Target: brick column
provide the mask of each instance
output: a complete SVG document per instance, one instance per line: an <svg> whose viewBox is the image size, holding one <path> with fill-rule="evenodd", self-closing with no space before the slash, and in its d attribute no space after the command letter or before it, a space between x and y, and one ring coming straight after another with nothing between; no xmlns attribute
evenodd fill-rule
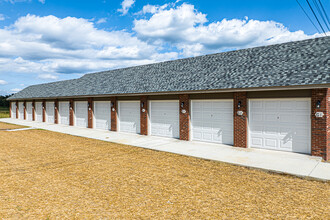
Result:
<svg viewBox="0 0 330 220"><path fill-rule="evenodd" d="M46 122L46 102L44 99L42 102L43 107L42 110L43 122Z"/></svg>
<svg viewBox="0 0 330 220"><path fill-rule="evenodd" d="M26 101L23 102L24 114L24 120L26 120Z"/></svg>
<svg viewBox="0 0 330 220"><path fill-rule="evenodd" d="M20 118L19 117L19 104L17 100L16 102L16 119Z"/></svg>
<svg viewBox="0 0 330 220"><path fill-rule="evenodd" d="M54 120L55 124L58 124L59 123L58 116L58 109L59 105L57 104L59 104L58 100L55 100L54 105L55 103L54 114Z"/></svg>
<svg viewBox="0 0 330 220"><path fill-rule="evenodd" d="M140 117L141 135L148 135L148 97L146 96L142 96L140 99Z"/></svg>
<svg viewBox="0 0 330 220"><path fill-rule="evenodd" d="M234 93L234 111L233 115L234 119L234 146L237 147L247 148L248 146L248 132L247 107L247 93L245 92L236 92L238 93ZM242 115L238 114L242 112ZM240 107L238 106L240 103Z"/></svg>
<svg viewBox="0 0 330 220"><path fill-rule="evenodd" d="M189 141L190 128L189 124L190 124L190 113L189 104L190 106L189 99L189 95L185 94L179 96L179 108L180 112L179 114L180 140L185 140Z"/></svg>
<svg viewBox="0 0 330 220"><path fill-rule="evenodd" d="M69 112L69 125L72 126L74 125L74 100L72 99L71 98L69 103L70 103L69 107L70 105L69 109L70 107Z"/></svg>
<svg viewBox="0 0 330 220"><path fill-rule="evenodd" d="M111 99L110 97L111 105L111 131L117 131L117 101L116 97L112 97Z"/></svg>
<svg viewBox="0 0 330 220"><path fill-rule="evenodd" d="M35 102L33 99L32 104L32 120L35 121Z"/></svg>
<svg viewBox="0 0 330 220"><path fill-rule="evenodd" d="M12 102L9 102L9 115L11 119L12 117Z"/></svg>
<svg viewBox="0 0 330 220"><path fill-rule="evenodd" d="M93 98L88 98L88 128L93 128Z"/></svg>
<svg viewBox="0 0 330 220"><path fill-rule="evenodd" d="M311 110L311 154L314 156L319 156L326 160L330 160L330 88L323 89L312 89ZM317 117L315 112L323 113L323 117Z"/></svg>

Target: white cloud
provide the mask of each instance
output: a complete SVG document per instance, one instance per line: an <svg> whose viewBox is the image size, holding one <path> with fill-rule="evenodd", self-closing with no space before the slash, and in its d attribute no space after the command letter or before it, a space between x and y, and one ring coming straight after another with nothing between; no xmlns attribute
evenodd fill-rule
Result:
<svg viewBox="0 0 330 220"><path fill-rule="evenodd" d="M302 31L290 32L283 24L272 21L264 21L243 19L232 19L230 20L224 19L220 21L208 22L206 15L196 10L192 4L183 3L182 5L170 8L166 7L154 6L147 5L143 9L143 13L150 13L153 15L148 19L145 18L134 21L134 29L138 34L141 39L158 42L160 41L175 45L178 49L183 51L183 56L190 56L221 51L231 49L235 49L286 42L289 41L299 40L322 35L318 34L308 36Z"/></svg>
<svg viewBox="0 0 330 220"><path fill-rule="evenodd" d="M50 74L41 74L37 77L40 79L49 80L57 80L58 78L58 76Z"/></svg>
<svg viewBox="0 0 330 220"><path fill-rule="evenodd" d="M45 0L38 0L40 3L45 4Z"/></svg>
<svg viewBox="0 0 330 220"><path fill-rule="evenodd" d="M135 2L135 0L124 0L121 4L122 8L117 10L123 14L121 15L126 15L131 7L132 7Z"/></svg>
<svg viewBox="0 0 330 220"><path fill-rule="evenodd" d="M5 16L2 14L0 14L0 21L1 21L5 20Z"/></svg>
<svg viewBox="0 0 330 220"><path fill-rule="evenodd" d="M4 80L0 80L0 85L4 85L9 84Z"/></svg>
<svg viewBox="0 0 330 220"><path fill-rule="evenodd" d="M107 19L105 18L101 18L95 23L99 24L108 22L107 21Z"/></svg>
<svg viewBox="0 0 330 220"><path fill-rule="evenodd" d="M17 88L13 88L15 89L11 89L10 91L15 93L21 91L23 89Z"/></svg>

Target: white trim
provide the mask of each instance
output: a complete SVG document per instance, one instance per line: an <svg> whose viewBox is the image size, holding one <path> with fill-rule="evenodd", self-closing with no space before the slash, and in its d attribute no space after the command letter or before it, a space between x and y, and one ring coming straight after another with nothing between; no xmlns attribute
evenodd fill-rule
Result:
<svg viewBox="0 0 330 220"><path fill-rule="evenodd" d="M305 98L301 97L303 98L253 98L247 99L247 103L248 107L247 109L248 111L247 116L248 114L247 121L247 148L252 148L250 142L250 128L251 106L250 101L256 100L260 101L267 100L272 100L276 101L285 100L295 100L293 101L302 100L310 101L310 102L312 105L311 100L313 98ZM312 142L311 144L312 138L312 133L311 135L312 130L310 125L310 147L312 148ZM310 123L311 125L311 113L312 109L311 107L310 116ZM263 148L261 149L270 150L274 150L272 149ZM285 152L290 152L292 151L287 151L283 150ZM255 149L259 149L261 148L257 148ZM310 149L310 153L311 151L312 149ZM295 153L297 152L293 152L291 153ZM282 151L281 150L277 150L280 151Z"/></svg>

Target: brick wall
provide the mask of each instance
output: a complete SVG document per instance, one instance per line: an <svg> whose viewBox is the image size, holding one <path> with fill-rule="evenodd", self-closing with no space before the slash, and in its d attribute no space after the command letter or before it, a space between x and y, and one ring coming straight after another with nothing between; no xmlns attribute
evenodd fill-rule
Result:
<svg viewBox="0 0 330 220"><path fill-rule="evenodd" d="M19 117L19 105L17 100L16 102L16 119L20 118Z"/></svg>
<svg viewBox="0 0 330 220"><path fill-rule="evenodd" d="M35 102L33 99L32 104L32 120L35 121Z"/></svg>
<svg viewBox="0 0 330 220"><path fill-rule="evenodd" d="M189 95L185 94L179 96L179 106L180 112L179 114L180 140L187 140L187 141L191 138L189 137L190 131L190 113L189 104L190 106L189 99ZM183 107L181 106L182 104L183 102Z"/></svg>
<svg viewBox="0 0 330 220"><path fill-rule="evenodd" d="M116 97L111 97L113 98L110 98L111 103L113 103L110 105L114 105L111 108L111 131L117 131L117 101Z"/></svg>
<svg viewBox="0 0 330 220"><path fill-rule="evenodd" d="M248 147L247 138L248 132L247 107L247 93L245 92L237 92L239 93L234 93L234 110L233 114L234 120L234 146L237 147L247 148ZM242 111L244 115L238 115L238 111ZM240 107L239 109L238 105L239 102L241 102Z"/></svg>
<svg viewBox="0 0 330 220"><path fill-rule="evenodd" d="M330 87L325 89L316 89L312 90L311 109L311 140L311 152L313 156L321 156L325 160L330 160ZM323 112L323 117L316 117L316 112ZM316 105L319 100L320 102L320 106L318 109Z"/></svg>
<svg viewBox="0 0 330 220"><path fill-rule="evenodd" d="M142 96L140 99L140 123L141 129L140 127L141 135L148 135L148 97L146 96ZM142 106L143 104L143 108Z"/></svg>
<svg viewBox="0 0 330 220"><path fill-rule="evenodd" d="M54 114L54 120L55 124L58 124L59 122L58 116L60 115L58 115L59 101L57 100L55 100L54 105L55 103Z"/></svg>
<svg viewBox="0 0 330 220"><path fill-rule="evenodd" d="M44 100L42 101L43 109L42 110L43 122L46 122L46 101Z"/></svg>
<svg viewBox="0 0 330 220"><path fill-rule="evenodd" d="M24 119L25 121L27 117L26 116L27 111L26 110L27 106L26 108L26 101L23 102L24 114Z"/></svg>
<svg viewBox="0 0 330 220"><path fill-rule="evenodd" d="M69 104L70 102L69 116L70 120L69 118L69 125L72 126L74 125L74 100L72 99L70 99Z"/></svg>
<svg viewBox="0 0 330 220"><path fill-rule="evenodd" d="M11 119L12 117L12 102L9 102L9 115Z"/></svg>
<svg viewBox="0 0 330 220"><path fill-rule="evenodd" d="M93 100L92 98L88 98L88 128L93 128Z"/></svg>

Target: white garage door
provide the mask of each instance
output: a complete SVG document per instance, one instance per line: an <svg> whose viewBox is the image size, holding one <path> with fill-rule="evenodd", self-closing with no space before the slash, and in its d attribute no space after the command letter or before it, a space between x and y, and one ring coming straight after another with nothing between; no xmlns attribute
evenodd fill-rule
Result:
<svg viewBox="0 0 330 220"><path fill-rule="evenodd" d="M46 122L50 123L54 123L54 102L46 102Z"/></svg>
<svg viewBox="0 0 330 220"><path fill-rule="evenodd" d="M12 118L16 118L16 102L12 102L11 105L11 114Z"/></svg>
<svg viewBox="0 0 330 220"><path fill-rule="evenodd" d="M179 101L151 101L150 104L150 127L151 135L161 136L168 137L179 138Z"/></svg>
<svg viewBox="0 0 330 220"><path fill-rule="evenodd" d="M311 121L310 117L311 107L311 103L310 99L266 99L262 100L249 100L249 135L250 133L249 143L250 147L296 152L305 153L311 153Z"/></svg>
<svg viewBox="0 0 330 220"><path fill-rule="evenodd" d="M86 101L78 101L76 102L75 103L75 126L82 127L88 127L88 102Z"/></svg>
<svg viewBox="0 0 330 220"><path fill-rule="evenodd" d="M111 122L111 118L110 101L95 101L94 104L94 128L98 129L109 130L110 130Z"/></svg>
<svg viewBox="0 0 330 220"><path fill-rule="evenodd" d="M193 100L191 103L191 114L192 136L192 140L211 142L233 145L233 100Z"/></svg>
<svg viewBox="0 0 330 220"><path fill-rule="evenodd" d="M136 133L140 133L140 108L139 101L120 101L119 103L118 101L119 113L119 131L125 132Z"/></svg>
<svg viewBox="0 0 330 220"><path fill-rule="evenodd" d="M59 103L59 122L60 124L69 125L70 121L69 122L70 115L69 111L70 105L68 101L66 102L67 101L62 101L60 102Z"/></svg>
<svg viewBox="0 0 330 220"><path fill-rule="evenodd" d="M27 120L32 121L33 120L32 113L32 102L27 102L26 105L27 116Z"/></svg>
<svg viewBox="0 0 330 220"><path fill-rule="evenodd" d="M19 119L24 119L24 107L23 102L19 102Z"/></svg>
<svg viewBox="0 0 330 220"><path fill-rule="evenodd" d="M35 111L36 121L41 122L43 121L43 113L42 102L35 102Z"/></svg>

